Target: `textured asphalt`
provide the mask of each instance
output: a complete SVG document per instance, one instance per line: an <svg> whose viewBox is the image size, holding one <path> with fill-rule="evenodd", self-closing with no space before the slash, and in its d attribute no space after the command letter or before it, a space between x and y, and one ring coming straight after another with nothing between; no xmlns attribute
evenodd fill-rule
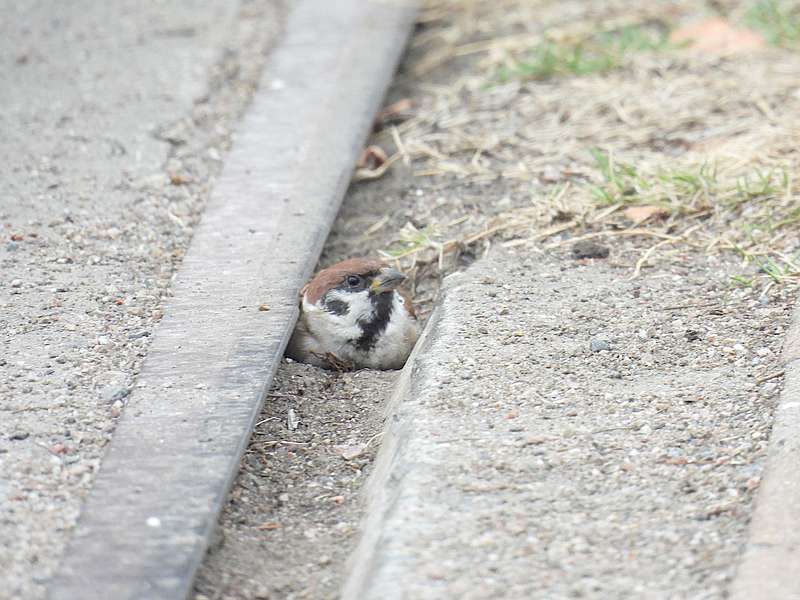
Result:
<svg viewBox="0 0 800 600"><path fill-rule="evenodd" d="M248 2L178 0L166 3L21 0L0 5L0 405L0 599L39 599L59 562L118 418L127 400L168 296L175 268L182 257L229 142L229 131L253 89L253 66L257 72L283 17L272 0Z"/></svg>

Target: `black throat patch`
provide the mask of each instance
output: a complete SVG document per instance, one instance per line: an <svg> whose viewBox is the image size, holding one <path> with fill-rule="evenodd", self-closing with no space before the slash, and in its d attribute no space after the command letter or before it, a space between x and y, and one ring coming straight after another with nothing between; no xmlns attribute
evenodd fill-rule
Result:
<svg viewBox="0 0 800 600"><path fill-rule="evenodd" d="M362 351L368 351L372 349L377 342L378 338L386 328L389 322L393 308L394 291L371 297L371 302L375 310L371 320L359 320L358 323L362 330L362 334L355 342L356 348Z"/></svg>

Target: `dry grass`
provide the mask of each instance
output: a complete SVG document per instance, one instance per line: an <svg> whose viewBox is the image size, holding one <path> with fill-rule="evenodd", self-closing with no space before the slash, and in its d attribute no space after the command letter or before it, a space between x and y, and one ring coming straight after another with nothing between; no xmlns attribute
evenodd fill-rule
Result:
<svg viewBox="0 0 800 600"><path fill-rule="evenodd" d="M512 188L512 208L481 220L474 215L420 230L407 226L385 252L408 268L429 265L445 266L448 254L485 241L535 249L564 245L581 236L608 238L631 236L650 241L632 267L636 273L672 245L710 252L733 251L760 270L753 277L782 282L800 277L796 252L800 245L800 207L794 175L800 162L800 129L794 125L800 112L800 62L792 49L774 47L735 56L701 54L666 42L669 30L696 19L716 15L774 32L766 36L775 44L791 47L800 28L797 8L772 0L753 2L655 2L636 9L628 2L592 2L440 0L431 3L420 19L424 29L414 38L415 55L409 70L418 90L413 117L380 133L377 143L396 149L396 157L411 165L415 175L491 187L499 181ZM661 206L658 217L639 223L626 217L626 206Z"/></svg>

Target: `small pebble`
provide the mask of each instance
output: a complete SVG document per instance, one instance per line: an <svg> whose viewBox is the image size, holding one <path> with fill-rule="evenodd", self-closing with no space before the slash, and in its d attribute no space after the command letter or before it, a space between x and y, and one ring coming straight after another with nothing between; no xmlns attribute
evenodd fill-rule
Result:
<svg viewBox="0 0 800 600"><path fill-rule="evenodd" d="M130 394L130 388L123 386L108 386L101 392L101 396L104 401L108 403L112 403L123 400L125 398Z"/></svg>
<svg viewBox="0 0 800 600"><path fill-rule="evenodd" d="M601 339L595 338L590 341L590 350L593 352L608 351L611 347L609 341Z"/></svg>
<svg viewBox="0 0 800 600"><path fill-rule="evenodd" d="M572 247L572 254L575 259L600 258L608 258L610 251L609 247L597 243L590 240L581 240L574 243Z"/></svg>

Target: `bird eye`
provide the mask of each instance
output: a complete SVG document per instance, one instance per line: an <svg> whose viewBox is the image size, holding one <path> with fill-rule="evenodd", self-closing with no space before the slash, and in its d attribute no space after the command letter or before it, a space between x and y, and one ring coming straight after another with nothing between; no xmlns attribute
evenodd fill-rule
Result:
<svg viewBox="0 0 800 600"><path fill-rule="evenodd" d="M357 287L362 283L362 279L360 276L354 275L349 275L346 280L347 283L349 287Z"/></svg>

